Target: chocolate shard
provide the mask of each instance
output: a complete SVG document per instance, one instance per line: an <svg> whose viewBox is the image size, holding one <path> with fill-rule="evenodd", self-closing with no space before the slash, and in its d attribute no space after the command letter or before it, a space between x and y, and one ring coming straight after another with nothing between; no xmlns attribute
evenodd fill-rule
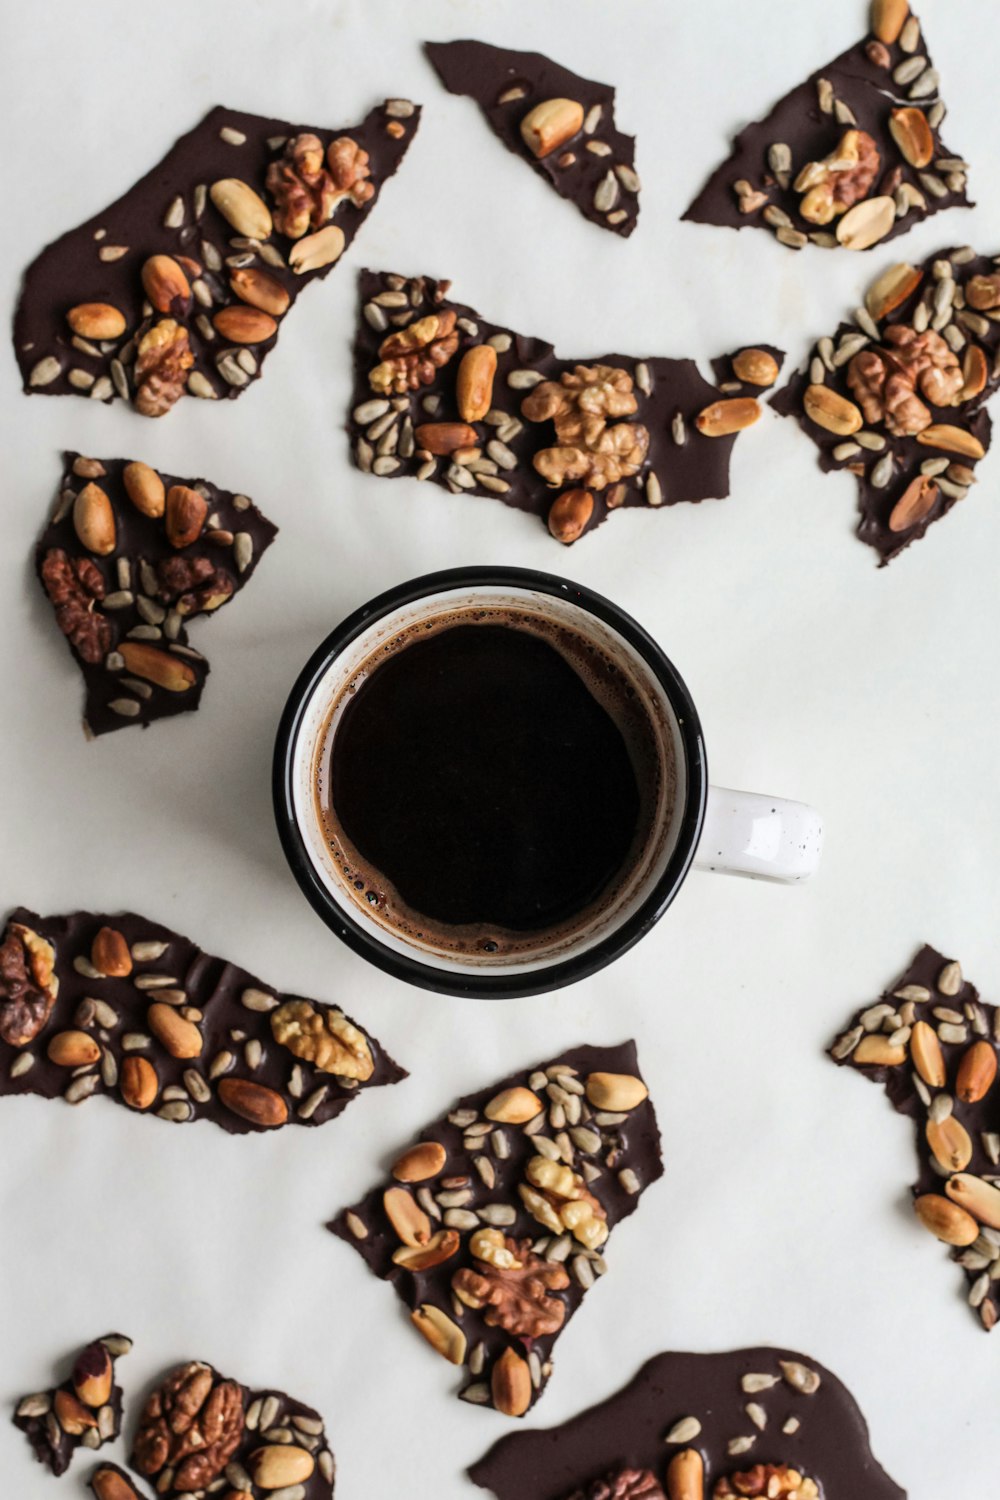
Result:
<svg viewBox="0 0 1000 1500"><path fill-rule="evenodd" d="M795 418L817 447L822 470L846 470L857 477L860 518L856 534L877 552L883 567L964 499L976 481L976 465L990 447L992 427L985 405L1000 385L1000 324L995 319L1000 303L1000 273L993 258L977 254L971 247L951 247L915 266L904 262L887 267L868 290L852 322L842 321L832 336L818 339L806 364L771 401L778 413Z"/></svg>
<svg viewBox="0 0 1000 1500"><path fill-rule="evenodd" d="M764 120L748 125L737 135L731 155L715 170L684 216L686 220L741 229L747 226L771 231L782 244L797 250L808 244L862 250L904 234L926 218L945 209L972 206L967 194L967 163L942 141L940 130L945 114L938 78L916 15L906 16L903 5L889 28L876 16L870 33L783 98Z"/></svg>
<svg viewBox="0 0 1000 1500"><path fill-rule="evenodd" d="M26 272L14 325L14 347L28 394L75 395L108 402L120 397L146 416L164 416L185 394L208 400L238 397L260 374L288 310L308 283L327 275L375 205L384 182L396 172L418 126L420 109L398 98L372 110L360 124L336 129L312 127L216 107L123 197L43 250Z"/></svg>
<svg viewBox="0 0 1000 1500"><path fill-rule="evenodd" d="M640 183L635 167L635 138L619 131L615 124L615 90L611 86L581 77L542 54L504 49L472 40L425 44L425 51L445 87L452 93L474 99L499 139L593 223L628 238L638 222Z"/></svg>
<svg viewBox="0 0 1000 1500"><path fill-rule="evenodd" d="M83 912L44 918L23 908L9 916L0 949L0 1095L35 1094L76 1104L101 1094L131 1109L175 1124L205 1119L236 1135L292 1124L318 1126L337 1116L363 1089L393 1084L407 1075L374 1039L335 1006L275 990L239 966L201 951L192 941L135 913L97 914Z"/></svg>
<svg viewBox="0 0 1000 1500"><path fill-rule="evenodd" d="M827 1369L800 1353L765 1347L714 1354L665 1352L648 1361L623 1390L556 1427L513 1434L498 1441L469 1471L470 1479L500 1500L655 1500L665 1491L672 1497L703 1495L705 1500L726 1500L739 1496L797 1496L802 1500L849 1494L857 1500L905 1500L905 1492L883 1471L872 1455L867 1425L849 1390ZM765 1424L759 1429L747 1415L748 1402L755 1404Z"/></svg>
<svg viewBox="0 0 1000 1500"><path fill-rule="evenodd" d="M966 1274L969 1305L989 1332L1000 1318L1000 1088L996 1083L1000 1037L1000 1007L984 1004L975 986L965 978L959 964L925 944L907 970L875 1001L857 1012L829 1052L833 1061L883 1085L895 1110L913 1119L919 1170L912 1188L917 1221L952 1249L952 1257Z"/></svg>
<svg viewBox="0 0 1000 1500"><path fill-rule="evenodd" d="M551 1375L553 1349L561 1331L605 1268L609 1232L636 1209L641 1195L663 1172L656 1116L638 1071L635 1044L629 1041L616 1047L580 1047L465 1097L399 1156L388 1179L353 1207L340 1213L327 1227L357 1250L374 1274L393 1283L414 1324L437 1352L462 1369L462 1399L521 1417L539 1397Z"/></svg>
<svg viewBox="0 0 1000 1500"><path fill-rule="evenodd" d="M38 1459L58 1477L66 1472L78 1448L95 1451L116 1438L121 1430L122 1390L115 1382L116 1360L131 1350L131 1339L118 1333L109 1333L87 1345L74 1356L69 1376L60 1384L49 1389L21 1397L15 1405L13 1422L27 1437Z"/></svg>
<svg viewBox="0 0 1000 1500"><path fill-rule="evenodd" d="M566 544L597 528L613 511L636 507L657 508L729 495L729 458L738 432L760 418L759 395L777 379L785 355L765 344L715 362L721 387L707 383L692 359L635 358L610 353L583 361L558 359L551 344L487 321L471 308L448 298L449 281L365 271L360 276L361 310L354 352L355 386L348 430L357 467L378 477L430 479L454 493L494 499L543 519L554 538Z"/></svg>
<svg viewBox="0 0 1000 1500"><path fill-rule="evenodd" d="M204 1362L190 1361L171 1370L149 1396L141 1414L130 1459L133 1469L155 1484L157 1494L171 1500L221 1489L257 1494L279 1494L303 1500L331 1500L335 1482L335 1461L322 1416L313 1408L278 1390L252 1390Z"/></svg>
<svg viewBox="0 0 1000 1500"><path fill-rule="evenodd" d="M55 509L36 547L37 574L83 675L86 688L84 721L93 737L198 708L210 667L205 657L189 645L188 622L212 617L247 584L278 530L245 495L223 490L205 479L179 478L128 459L93 459L67 451Z"/></svg>

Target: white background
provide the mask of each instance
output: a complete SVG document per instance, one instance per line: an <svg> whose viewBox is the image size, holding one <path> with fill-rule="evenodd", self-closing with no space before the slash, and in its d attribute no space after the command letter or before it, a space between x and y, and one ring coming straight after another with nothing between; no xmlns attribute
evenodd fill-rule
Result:
<svg viewBox="0 0 1000 1500"><path fill-rule="evenodd" d="M966 242L998 249L996 10L987 0L926 0L925 18L952 107L946 142L972 159L976 212L944 214L882 254L790 253L768 237L677 222L732 131L861 34L862 3L614 0L338 0L7 4L2 297L12 311L21 270L44 244L119 195L214 103L341 127L390 93L425 102L424 123L400 172L342 265L289 322L262 382L235 405L188 402L157 424L81 400L24 399L12 357L0 360L4 492L0 582L2 905L139 909L281 986L345 1005L412 1070L409 1082L364 1098L330 1127L235 1139L207 1125L175 1130L98 1101L76 1110L30 1098L0 1106L0 1403L49 1383L54 1361L91 1337L118 1327L137 1341L122 1369L131 1403L172 1361L201 1356L245 1382L281 1386L324 1411L338 1457L342 1500L473 1495L462 1469L513 1424L452 1399L453 1373L411 1332L393 1295L321 1223L371 1184L392 1152L460 1093L574 1043L636 1036L664 1133L667 1173L611 1243L611 1271L559 1343L555 1376L532 1420L553 1424L620 1387L647 1356L666 1348L721 1349L759 1341L794 1346L835 1368L867 1412L878 1457L915 1500L994 1491L1000 1333L990 1341L964 1306L961 1275L911 1219L911 1130L875 1088L830 1066L822 1050L853 1009L892 979L924 938L958 957L991 1001L1000 994L994 891L1000 796L996 795L998 454L990 454L972 497L885 572L854 536L854 481L821 476L801 431L770 413L735 446L731 500L618 517L564 555L531 517L412 482L380 483L351 468L343 433L358 267L452 276L459 299L576 357L609 350L707 357L759 339L785 345L796 363L889 260ZM326 631L370 595L426 569L476 562L558 569L616 598L656 634L685 675L701 711L715 780L815 802L827 817L826 863L809 888L787 889L694 873L660 928L603 976L548 998L493 1005L435 999L382 976L340 945L309 910L281 858L268 799L272 734L294 675ZM195 633L214 666L199 713L87 745L80 732L81 681L33 578L30 553L51 501L62 446L134 458L250 493L283 530L248 592ZM495 140L471 103L444 93L418 43L465 35L548 52L576 70L617 83L619 124L638 135L644 213L631 242L593 229ZM26 1500L56 1492L17 1432L0 1420L2 1491Z"/></svg>

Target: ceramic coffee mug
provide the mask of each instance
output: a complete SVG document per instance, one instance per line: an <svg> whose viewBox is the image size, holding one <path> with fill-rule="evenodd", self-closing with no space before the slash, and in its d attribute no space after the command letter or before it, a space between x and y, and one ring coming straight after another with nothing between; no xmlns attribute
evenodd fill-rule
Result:
<svg viewBox="0 0 1000 1500"><path fill-rule="evenodd" d="M798 883L816 870L823 833L818 813L802 803L708 786L705 744L695 706L680 675L653 638L619 606L579 585L548 574L510 568L469 568L434 573L408 582L374 599L342 622L317 649L291 691L278 731L273 766L273 797L278 830L287 860L304 893L323 921L355 951L394 976L442 993L507 999L551 990L586 977L615 959L646 934L667 910L692 867ZM540 941L537 950L512 954L456 954L399 934L340 873L327 842L314 797L318 762L335 729L330 707L377 650L403 630L451 611L485 606L540 613L592 641L630 680L656 730L664 764L673 763L675 795L661 795L653 837L592 921L558 940Z"/></svg>

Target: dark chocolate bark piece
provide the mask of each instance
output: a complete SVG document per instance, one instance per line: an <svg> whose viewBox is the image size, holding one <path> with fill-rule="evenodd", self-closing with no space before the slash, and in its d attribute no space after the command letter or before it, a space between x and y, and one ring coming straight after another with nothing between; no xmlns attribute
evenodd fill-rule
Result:
<svg viewBox="0 0 1000 1500"><path fill-rule="evenodd" d="M245 495L225 491L205 479L181 479L139 462L117 459L94 460L68 451L55 510L37 546L35 567L86 683L84 724L92 736L197 709L209 670L208 660L188 643L188 622L201 616L211 617L246 585L278 530Z"/></svg>
<svg viewBox="0 0 1000 1500"><path fill-rule="evenodd" d="M842 321L833 336L818 339L808 362L771 401L777 412L795 417L818 448L822 470L845 469L858 478L859 537L878 552L883 567L967 496L976 479L975 467L991 442L991 420L984 406L1000 385L1000 272L996 261L967 247L951 247L915 266L904 262L888 267L869 289L852 322Z"/></svg>
<svg viewBox="0 0 1000 1500"><path fill-rule="evenodd" d="M14 1424L26 1434L39 1461L49 1467L57 1477L66 1472L78 1447L93 1451L116 1438L121 1429L122 1388L115 1384L116 1360L130 1352L132 1341L124 1335L112 1332L86 1346L75 1357L68 1377L52 1389L22 1397L15 1407Z"/></svg>
<svg viewBox="0 0 1000 1500"><path fill-rule="evenodd" d="M640 184L635 168L635 138L617 130L614 115L615 90L611 86L581 77L542 54L504 49L474 40L459 40L448 43L425 43L425 51L445 87L453 94L469 96L478 104L495 134L590 221L627 238L637 226Z"/></svg>
<svg viewBox="0 0 1000 1500"><path fill-rule="evenodd" d="M857 1012L846 1031L829 1050L834 1061L884 1085L894 1108L914 1121L919 1172L912 1189L917 1220L953 1249L953 1258L966 1272L969 1303L988 1332L1000 1319L1000 1087L995 1086L1000 1042L1000 1008L981 1002L977 989L964 977L959 963L924 945L904 974L874 1003Z"/></svg>
<svg viewBox="0 0 1000 1500"><path fill-rule="evenodd" d="M0 950L0 1095L35 1094L76 1104L101 1093L132 1109L178 1124L205 1118L231 1133L263 1131L287 1124L321 1125L338 1115L362 1089L396 1083L407 1075L379 1045L337 1007L275 990L240 967L204 952L188 939L133 913L102 915L83 912L46 918L21 908L9 917Z"/></svg>
<svg viewBox="0 0 1000 1500"><path fill-rule="evenodd" d="M501 1439L468 1473L474 1482L503 1500L647 1500L665 1492L673 1500L727 1500L736 1496L771 1496L802 1500L852 1495L853 1500L905 1500L905 1493L881 1468L872 1455L868 1427L849 1390L826 1368L799 1353L772 1348L753 1348L718 1354L662 1353L647 1362L628 1385L612 1397L556 1427L519 1433ZM643 1488L634 1475L653 1474L661 1489Z"/></svg>
<svg viewBox="0 0 1000 1500"><path fill-rule="evenodd" d="M88 1482L91 1491L97 1500L148 1500L147 1492L138 1488L132 1479L118 1465L111 1463L102 1463L91 1475Z"/></svg>
<svg viewBox="0 0 1000 1500"><path fill-rule="evenodd" d="M747 226L770 230L783 245L799 250L811 242L825 248L865 249L905 233L928 216L949 208L972 206L966 192L967 163L941 140L940 130L945 114L938 78L918 20L904 4L887 8L874 1L870 33L783 98L764 120L748 125L736 138L730 157L713 173L684 216L686 220L741 229Z"/></svg>
<svg viewBox="0 0 1000 1500"><path fill-rule="evenodd" d="M536 1402L552 1372L553 1349L561 1331L606 1266L609 1231L637 1208L640 1194L663 1174L655 1112L639 1075L635 1045L630 1041L616 1047L580 1047L464 1098L398 1157L388 1180L329 1224L331 1231L355 1247L375 1275L392 1282L417 1328L439 1354L462 1368L462 1399L520 1417Z"/></svg>
<svg viewBox="0 0 1000 1500"><path fill-rule="evenodd" d="M14 326L14 347L27 393L75 394L107 402L119 397L147 416L163 416L185 393L206 399L235 398L259 377L285 315L307 283L327 275L375 205L383 183L396 171L419 124L419 109L406 100L388 100L356 126L322 129L216 107L121 199L43 250L26 272Z"/></svg>
<svg viewBox="0 0 1000 1500"><path fill-rule="evenodd" d="M777 379L784 355L767 344L715 363L727 389L708 384L692 359L632 358L611 353L583 362L558 359L552 345L487 321L471 308L447 298L450 282L365 271L360 274L361 315L355 345L355 384L349 430L356 464L379 477L431 479L453 493L494 499L547 520L550 533L565 544L598 527L615 509L654 507L729 495L729 457L737 434L761 416L757 396ZM745 373L743 382L734 376L733 359Z"/></svg>
<svg viewBox="0 0 1000 1500"><path fill-rule="evenodd" d="M314 1409L275 1389L253 1390L220 1373L207 1363L192 1361L173 1369L150 1395L141 1414L130 1460L133 1469L155 1484L156 1492L167 1499L229 1487L228 1492L289 1495L302 1500L332 1500L335 1480L335 1462L322 1416Z"/></svg>

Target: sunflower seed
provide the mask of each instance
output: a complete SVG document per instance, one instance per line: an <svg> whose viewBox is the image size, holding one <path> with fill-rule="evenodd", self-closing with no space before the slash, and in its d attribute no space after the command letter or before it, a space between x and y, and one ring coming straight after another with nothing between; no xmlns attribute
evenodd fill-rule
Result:
<svg viewBox="0 0 1000 1500"><path fill-rule="evenodd" d="M463 1109L451 1112L448 1116L448 1122L461 1130L475 1123L478 1119L477 1112L473 1110Z"/></svg>
<svg viewBox="0 0 1000 1500"><path fill-rule="evenodd" d="M779 227L776 231L776 237L782 244L795 249L802 249L808 242L808 237L803 233L793 228Z"/></svg>
<svg viewBox="0 0 1000 1500"><path fill-rule="evenodd" d="M892 75L893 81L899 84L904 85L912 83L923 73L927 66L927 58L921 55L916 55L906 59L896 67Z"/></svg>
<svg viewBox="0 0 1000 1500"><path fill-rule="evenodd" d="M968 1297L969 1306L977 1308L983 1303L990 1289L990 1274L985 1272L976 1279L971 1288Z"/></svg>
<svg viewBox="0 0 1000 1500"><path fill-rule="evenodd" d="M615 166L614 170L623 188L629 193L638 194L641 190L641 180L633 168L626 164L620 163Z"/></svg>
<svg viewBox="0 0 1000 1500"><path fill-rule="evenodd" d="M1000 1165L1000 1133L994 1132L981 1132L981 1139L984 1150L992 1165Z"/></svg>
<svg viewBox="0 0 1000 1500"><path fill-rule="evenodd" d="M833 366L835 370L843 367L870 342L867 335L859 333L845 335L841 340L833 357Z"/></svg>
<svg viewBox="0 0 1000 1500"><path fill-rule="evenodd" d="M216 360L216 367L219 374L226 383L232 387L241 388L248 384L249 377L237 362L235 357L231 352L219 356Z"/></svg>
<svg viewBox="0 0 1000 1500"><path fill-rule="evenodd" d="M373 462L374 452L373 446L363 438L359 437L355 445L355 456L359 469L366 473L371 471Z"/></svg>
<svg viewBox="0 0 1000 1500"><path fill-rule="evenodd" d="M966 1026L950 1023L941 1023L937 1029L940 1040L948 1044L964 1044L968 1039L968 1031Z"/></svg>
<svg viewBox="0 0 1000 1500"><path fill-rule="evenodd" d="M891 451L878 460L870 472L869 479L873 487L879 489L887 487L893 475L894 461Z"/></svg>
<svg viewBox="0 0 1000 1500"><path fill-rule="evenodd" d="M822 360L827 370L832 372L835 367L833 362L834 358L834 346L832 338L825 336L818 340L817 345L817 351L818 355Z"/></svg>
<svg viewBox="0 0 1000 1500"><path fill-rule="evenodd" d="M463 1208L448 1209L444 1214L443 1221L446 1227L462 1230L470 1230L478 1227L479 1221L477 1213Z"/></svg>
<svg viewBox="0 0 1000 1500"><path fill-rule="evenodd" d="M942 199L948 196L948 188L942 180L932 173L922 172L917 175L923 187L935 198Z"/></svg>
<svg viewBox="0 0 1000 1500"><path fill-rule="evenodd" d="M16 1407L16 1416L20 1418L36 1418L45 1416L51 1409L51 1398L46 1392L24 1397Z"/></svg>
<svg viewBox="0 0 1000 1500"><path fill-rule="evenodd" d="M108 709L122 717L135 717L139 714L141 705L134 699L115 698L108 703Z"/></svg>
<svg viewBox="0 0 1000 1500"><path fill-rule="evenodd" d="M782 189L787 190L790 184L792 164L792 155L789 145L782 143L773 143L769 149L768 154L768 165L773 175Z"/></svg>
<svg viewBox="0 0 1000 1500"><path fill-rule="evenodd" d="M743 1435L729 1440L727 1444L727 1452L728 1456L733 1457L741 1455L749 1451L753 1446L756 1440L756 1435Z"/></svg>
<svg viewBox="0 0 1000 1500"><path fill-rule="evenodd" d="M183 1077L184 1083L191 1097L198 1103L208 1103L211 1098L211 1091L203 1076L194 1067L184 1070Z"/></svg>
<svg viewBox="0 0 1000 1500"><path fill-rule="evenodd" d="M814 1394L820 1387L821 1379L818 1373L803 1364L796 1361L779 1361L784 1381L794 1389L806 1395Z"/></svg>
<svg viewBox="0 0 1000 1500"><path fill-rule="evenodd" d="M437 1202L442 1209L456 1209L464 1207L471 1201L473 1194L469 1189L461 1189L453 1191L444 1191L436 1194Z"/></svg>
<svg viewBox="0 0 1000 1500"><path fill-rule="evenodd" d="M34 1064L35 1059L33 1054L25 1051L20 1053L12 1060L9 1070L9 1078L15 1079L25 1075L30 1071Z"/></svg>
<svg viewBox="0 0 1000 1500"><path fill-rule="evenodd" d="M219 129L219 138L224 142L236 146L245 144L247 138L245 134L234 127L226 126Z"/></svg>
<svg viewBox="0 0 1000 1500"><path fill-rule="evenodd" d="M744 1410L751 1421L760 1431L765 1430L767 1425L767 1414L764 1408L758 1403L754 1402L746 1403Z"/></svg>
<svg viewBox="0 0 1000 1500"><path fill-rule="evenodd" d="M274 996L257 988L247 987L242 991L241 998L242 1005L249 1010L256 1012L269 1012L277 1007L278 1001Z"/></svg>
<svg viewBox="0 0 1000 1500"><path fill-rule="evenodd" d="M702 1426L699 1420L693 1416L687 1416L675 1422L666 1435L664 1441L669 1444L676 1444L685 1445L693 1441L702 1432Z"/></svg>
<svg viewBox="0 0 1000 1500"><path fill-rule="evenodd" d="M38 387L50 384L61 374L61 367L59 361L54 356L47 356L36 363L29 374L29 386Z"/></svg>
<svg viewBox="0 0 1000 1500"><path fill-rule="evenodd" d="M741 1388L745 1394L755 1394L769 1390L780 1383L780 1376L761 1373L748 1373L741 1378Z"/></svg>
<svg viewBox="0 0 1000 1500"><path fill-rule="evenodd" d="M583 1255L577 1254L573 1259L571 1266L572 1272L578 1283L585 1291L593 1286L596 1279L590 1261Z"/></svg>
<svg viewBox="0 0 1000 1500"><path fill-rule="evenodd" d="M864 430L861 430L853 435L853 440L868 451L881 452L886 448L886 440L882 435Z"/></svg>
<svg viewBox="0 0 1000 1500"><path fill-rule="evenodd" d="M908 97L912 100L926 97L936 92L939 86L940 80L938 71L932 67L928 67L919 75L908 91Z"/></svg>
<svg viewBox="0 0 1000 1500"><path fill-rule="evenodd" d="M798 1431L801 1424L799 1419L795 1417L791 1417L786 1420L782 1427L782 1433L788 1435L792 1435Z"/></svg>
<svg viewBox="0 0 1000 1500"><path fill-rule="evenodd" d="M95 381L90 390L90 399L100 401L105 401L113 397L114 391L111 380L105 376L101 376Z"/></svg>
<svg viewBox="0 0 1000 1500"><path fill-rule="evenodd" d="M508 386L512 389L524 390L531 389L540 383L544 378L540 372L527 369L519 369L509 372L507 378Z"/></svg>
<svg viewBox="0 0 1000 1500"><path fill-rule="evenodd" d="M834 92L832 84L826 78L819 78L816 85L817 91L817 100L820 110L824 113L828 114L832 113L834 105Z"/></svg>
<svg viewBox="0 0 1000 1500"><path fill-rule="evenodd" d="M878 325L866 308L862 306L855 309L853 315L855 321L865 334L872 339L878 339L880 335Z"/></svg>
<svg viewBox="0 0 1000 1500"><path fill-rule="evenodd" d="M233 1053L227 1050L222 1050L217 1053L209 1067L209 1077L214 1080L226 1073L233 1064L235 1060Z"/></svg>
<svg viewBox="0 0 1000 1500"><path fill-rule="evenodd" d="M82 1102L94 1092L98 1082L98 1074L89 1073L74 1079L65 1091L63 1096L67 1103L75 1105Z"/></svg>
<svg viewBox="0 0 1000 1500"><path fill-rule="evenodd" d="M385 312L374 302L369 302L364 306L363 313L365 318L369 325L377 332L384 332L388 325L388 321Z"/></svg>
<svg viewBox="0 0 1000 1500"><path fill-rule="evenodd" d="M483 1222L493 1227L506 1227L512 1225L516 1219L516 1209L511 1205L500 1203L481 1205L478 1211L479 1215Z"/></svg>
<svg viewBox="0 0 1000 1500"><path fill-rule="evenodd" d="M590 135L595 131L600 123L603 116L603 107L599 102L590 108L585 116L582 129L584 133Z"/></svg>
<svg viewBox="0 0 1000 1500"><path fill-rule="evenodd" d="M771 204L765 208L762 215L765 221L773 228L784 228L789 229L794 227L791 217L779 206Z"/></svg>
<svg viewBox="0 0 1000 1500"><path fill-rule="evenodd" d="M305 1101L297 1110L298 1117L306 1120L310 1119L326 1098L328 1091L328 1087L323 1085L312 1092Z"/></svg>
<svg viewBox="0 0 1000 1500"><path fill-rule="evenodd" d="M844 102L839 99L835 101L835 116L838 123L852 126L857 124L856 116L849 106Z"/></svg>
<svg viewBox="0 0 1000 1500"><path fill-rule="evenodd" d="M612 154L612 149L607 143L597 140L592 140L587 143L586 148L588 152L598 157L604 157Z"/></svg>
<svg viewBox="0 0 1000 1500"><path fill-rule="evenodd" d="M436 463L432 458L421 464L417 470L415 476L419 480L425 480L430 478L436 471Z"/></svg>
<svg viewBox="0 0 1000 1500"><path fill-rule="evenodd" d="M961 966L958 961L950 961L943 966L937 978L936 984L939 992L948 997L954 997L959 994L963 986L964 982Z"/></svg>
<svg viewBox="0 0 1000 1500"><path fill-rule="evenodd" d="M459 1394L459 1399L472 1404L488 1405L491 1400L491 1393L490 1386L484 1382L475 1382L462 1390Z"/></svg>
<svg viewBox="0 0 1000 1500"><path fill-rule="evenodd" d="M645 494L647 503L654 508L661 506L664 498L661 484L658 477L654 471L650 471L645 482Z"/></svg>
<svg viewBox="0 0 1000 1500"><path fill-rule="evenodd" d="M678 411L674 414L671 424L671 432L674 443L678 446L682 446L686 443L687 435L686 425L684 417L682 413Z"/></svg>
<svg viewBox="0 0 1000 1500"><path fill-rule="evenodd" d="M382 456L375 459L372 465L372 472L378 477L386 477L396 472L400 466L400 462L397 458L390 456ZM474 481L470 479L467 487L474 487Z"/></svg>
<svg viewBox="0 0 1000 1500"><path fill-rule="evenodd" d="M640 1182L638 1177L634 1170L630 1168L626 1168L618 1173L618 1180L623 1190L630 1195L634 1195L640 1192Z"/></svg>
<svg viewBox="0 0 1000 1500"><path fill-rule="evenodd" d="M116 262L127 254L129 247L120 245L115 245L103 244L98 251L99 260L105 263Z"/></svg>

